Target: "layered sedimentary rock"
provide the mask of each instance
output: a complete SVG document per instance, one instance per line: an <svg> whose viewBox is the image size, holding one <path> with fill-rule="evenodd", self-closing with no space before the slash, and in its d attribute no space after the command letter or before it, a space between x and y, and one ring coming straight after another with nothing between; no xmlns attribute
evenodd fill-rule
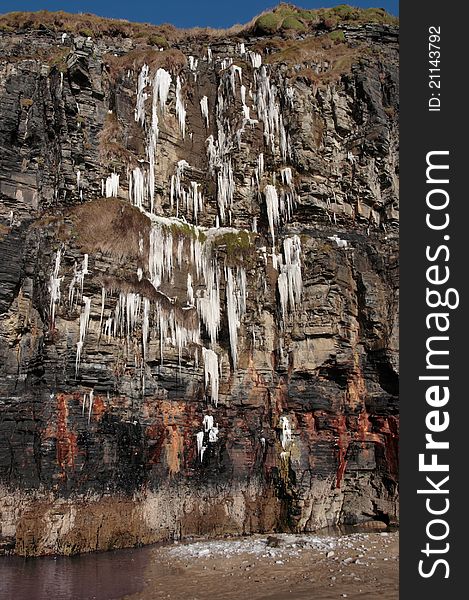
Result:
<svg viewBox="0 0 469 600"><path fill-rule="evenodd" d="M281 41L244 34L182 39L169 49L150 47L137 38L89 37L36 28L2 34L0 77L0 452L2 547L21 554L68 553L133 545L189 535L237 534L264 531L309 531L328 525L397 517L398 351L397 28L388 25L343 26L340 39L322 30Z"/></svg>

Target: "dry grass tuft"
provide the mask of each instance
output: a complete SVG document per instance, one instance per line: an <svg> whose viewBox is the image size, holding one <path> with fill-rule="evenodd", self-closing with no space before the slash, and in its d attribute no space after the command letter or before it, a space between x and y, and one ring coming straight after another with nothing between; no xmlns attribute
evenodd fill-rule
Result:
<svg viewBox="0 0 469 600"><path fill-rule="evenodd" d="M161 51L151 48L139 48L117 57L113 54L106 54L104 58L106 64L112 80L116 81L128 70L139 71L144 64L148 65L153 73L159 68L164 68L172 73L176 75L186 66L187 60L183 52L177 49L172 48Z"/></svg>
<svg viewBox="0 0 469 600"><path fill-rule="evenodd" d="M148 241L151 224L149 219L141 211L127 203L114 198L103 198L83 204L72 209L70 216L73 222L73 226L77 244L82 248L83 252L92 253L99 251L120 260L124 259L141 258L140 245L143 239L143 257L148 251Z"/></svg>

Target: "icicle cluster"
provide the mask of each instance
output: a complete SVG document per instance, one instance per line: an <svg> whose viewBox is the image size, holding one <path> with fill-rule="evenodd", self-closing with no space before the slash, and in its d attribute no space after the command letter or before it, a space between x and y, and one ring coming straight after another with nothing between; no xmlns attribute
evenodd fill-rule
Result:
<svg viewBox="0 0 469 600"><path fill-rule="evenodd" d="M214 419L212 415L205 415L202 424L202 430L196 434L197 448L197 452L200 462L203 462L203 458L204 454L208 447L208 444L212 444L217 442L219 433L218 423L214 425Z"/></svg>
<svg viewBox="0 0 469 600"><path fill-rule="evenodd" d="M137 99L135 111L135 121L139 123L142 127L145 122L145 102L148 96L145 90L150 83L149 74L149 69L148 65L144 64L139 74L137 86Z"/></svg>
<svg viewBox="0 0 469 600"><path fill-rule="evenodd" d="M84 279L85 275L89 274L90 272L88 268L88 254L84 254L84 257L82 263L81 268L77 268L76 263L74 266L74 274L71 281L69 288L69 294L68 298L70 307L73 307L75 300L81 299L83 292ZM79 293L76 292L78 287Z"/></svg>
<svg viewBox="0 0 469 600"><path fill-rule="evenodd" d="M202 348L202 351L204 363L205 386L207 390L210 385L210 392L211 400L216 407L218 403L219 379L219 367L217 354L211 349Z"/></svg>
<svg viewBox="0 0 469 600"><path fill-rule="evenodd" d="M302 288L301 257L301 242L299 236L295 235L284 239L283 243L284 259L282 264L280 264L280 271L277 283L282 313L284 320L288 309L293 312L301 302Z"/></svg>
<svg viewBox="0 0 469 600"><path fill-rule="evenodd" d="M264 65L255 71L256 95L256 106L259 119L264 123L264 138L266 146L275 154L277 150L276 144L277 138L281 157L285 161L290 154L290 146L285 127L279 99L279 92L276 85L272 83Z"/></svg>
<svg viewBox="0 0 469 600"><path fill-rule="evenodd" d="M200 190L200 186L197 182L191 181L189 187L183 185L182 181L185 171L191 168L185 159L178 162L175 175L171 176L170 197L170 203L172 210L175 205L177 219L182 211L187 218L192 218L195 224L197 224L199 215L203 210L203 196Z"/></svg>
<svg viewBox="0 0 469 600"><path fill-rule="evenodd" d="M145 175L143 171L139 167L135 167L131 172L129 176L129 197L133 205L143 211L144 206L145 196Z"/></svg>
<svg viewBox="0 0 469 600"><path fill-rule="evenodd" d="M234 369L236 370L237 366L238 347L237 349L238 332L241 322L241 318L244 314L246 310L246 274L244 268L237 268L237 274L235 278L231 267L225 266L226 290L226 302L231 354Z"/></svg>
<svg viewBox="0 0 469 600"><path fill-rule="evenodd" d="M119 174L113 173L106 179L104 192L107 198L112 197L117 197L119 189Z"/></svg>

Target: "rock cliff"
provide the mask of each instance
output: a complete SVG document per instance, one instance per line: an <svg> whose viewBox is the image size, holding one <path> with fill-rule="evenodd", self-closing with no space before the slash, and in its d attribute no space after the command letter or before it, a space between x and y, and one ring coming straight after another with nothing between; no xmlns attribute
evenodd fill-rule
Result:
<svg viewBox="0 0 469 600"><path fill-rule="evenodd" d="M191 535L211 536L266 531L310 531L330 524L397 519L398 359L398 28L393 24L317 19L311 24L267 32L259 25L222 32L156 29L154 34L122 31L109 20L105 32L66 29L62 20L5 22L0 41L0 478L1 543L4 550L26 555L75 552L122 547Z"/></svg>

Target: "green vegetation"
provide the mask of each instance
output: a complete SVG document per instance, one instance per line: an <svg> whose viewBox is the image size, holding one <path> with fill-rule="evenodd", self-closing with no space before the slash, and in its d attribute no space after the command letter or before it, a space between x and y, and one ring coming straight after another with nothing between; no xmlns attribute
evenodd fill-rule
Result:
<svg viewBox="0 0 469 600"><path fill-rule="evenodd" d="M280 33L287 31L305 31L313 27L317 29L319 27L331 30L343 24L353 24L376 23L398 25L398 19L379 8L359 9L348 5L340 5L332 8L307 10L298 8L293 5L282 3L273 10L262 14L255 20L252 28L253 32L259 35L270 35L275 32Z"/></svg>
<svg viewBox="0 0 469 600"><path fill-rule="evenodd" d="M334 41L344 42L345 40L345 35L343 31L341 30L335 30L329 34L329 38Z"/></svg>
<svg viewBox="0 0 469 600"><path fill-rule="evenodd" d="M282 23L282 29L289 29L297 31L302 31L306 29L306 25L301 21L297 18L292 15L285 18Z"/></svg>
<svg viewBox="0 0 469 600"><path fill-rule="evenodd" d="M277 31L281 23L281 17L272 12L261 16L256 20L255 27L256 33L265 34L271 34Z"/></svg>
<svg viewBox="0 0 469 600"><path fill-rule="evenodd" d="M242 264L246 266L246 263L254 263L256 256L254 241L257 234L244 230L240 230L225 233L214 238L212 244L215 249L224 250L228 263L233 264Z"/></svg>
<svg viewBox="0 0 469 600"><path fill-rule="evenodd" d="M162 35L151 34L147 39L147 41L148 45L160 47L165 48L165 49L169 47L169 44L166 38Z"/></svg>
<svg viewBox="0 0 469 600"><path fill-rule="evenodd" d="M188 223L180 222L173 222L169 228L171 232L174 237L180 237L191 238L195 240L199 240L202 244L206 240L206 236L204 232L195 226Z"/></svg>

